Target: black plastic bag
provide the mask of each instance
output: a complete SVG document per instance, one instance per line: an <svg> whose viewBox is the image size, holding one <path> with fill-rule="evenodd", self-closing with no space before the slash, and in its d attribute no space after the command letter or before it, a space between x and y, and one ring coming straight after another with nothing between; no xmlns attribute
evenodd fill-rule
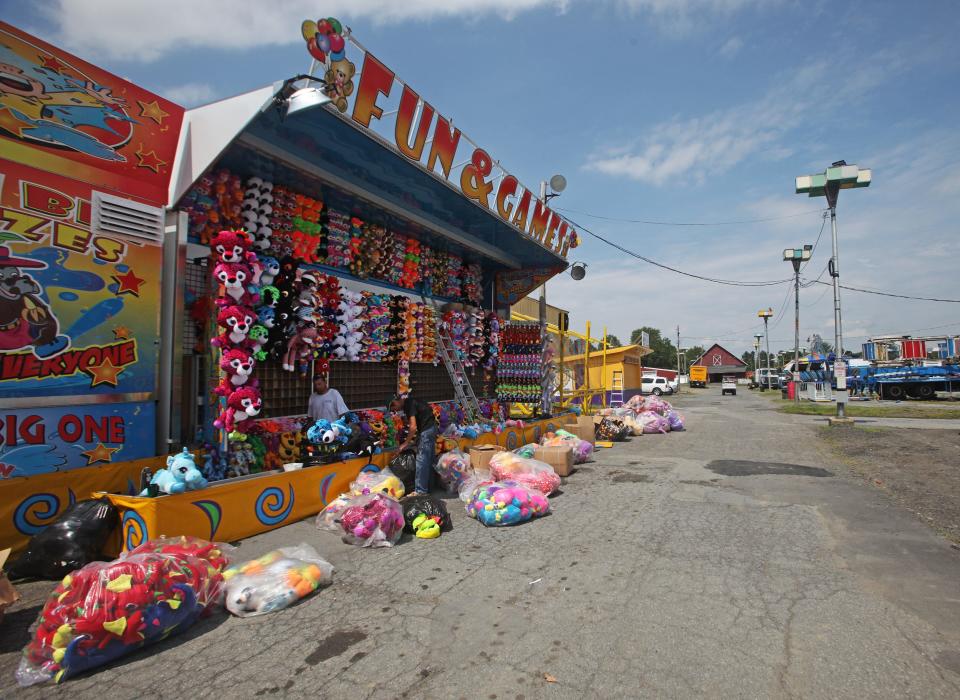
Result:
<svg viewBox="0 0 960 700"><path fill-rule="evenodd" d="M53 523L31 538L26 550L7 570L11 578L33 578L57 580L99 558L102 549L111 533L119 524L118 510L106 499L80 501L69 506Z"/></svg>
<svg viewBox="0 0 960 700"><path fill-rule="evenodd" d="M409 449L401 452L391 460L388 466L391 470L403 484L406 492L413 492L415 488L416 460L415 450Z"/></svg>
<svg viewBox="0 0 960 700"><path fill-rule="evenodd" d="M429 517L439 517L441 530L446 531L452 528L452 523L445 504L441 499L428 495L420 495L416 496L408 496L400 499L400 503L403 508L403 514L405 523L404 530L409 533L413 533L412 523L417 516L422 515Z"/></svg>
<svg viewBox="0 0 960 700"><path fill-rule="evenodd" d="M621 441L625 440L629 432L627 427L621 420L605 417L596 426L595 431L597 439L612 441Z"/></svg>

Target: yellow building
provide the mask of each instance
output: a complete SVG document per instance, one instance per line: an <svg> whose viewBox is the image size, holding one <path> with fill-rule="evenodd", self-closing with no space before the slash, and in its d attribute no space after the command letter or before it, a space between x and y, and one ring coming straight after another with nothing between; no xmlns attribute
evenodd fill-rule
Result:
<svg viewBox="0 0 960 700"><path fill-rule="evenodd" d="M622 387L627 390L640 388L643 367L641 358L652 353L652 349L635 344L612 348L608 348L605 353L601 350L591 350L589 357L589 384L590 388L606 387L608 391L613 385L614 372L620 372L623 378ZM568 382L575 382L579 386L583 386L585 378L586 354L579 354L564 358L564 373L568 378Z"/></svg>

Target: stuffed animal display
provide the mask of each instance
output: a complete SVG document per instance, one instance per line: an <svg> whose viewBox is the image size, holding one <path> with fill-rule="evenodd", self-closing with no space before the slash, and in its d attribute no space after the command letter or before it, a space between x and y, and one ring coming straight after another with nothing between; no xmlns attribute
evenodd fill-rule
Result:
<svg viewBox="0 0 960 700"><path fill-rule="evenodd" d="M515 403L538 403L541 399L541 381L543 370L543 340L538 323L512 322L501 328L503 339L503 347L497 363L497 375L498 379L497 394L500 400Z"/></svg>
<svg viewBox="0 0 960 700"><path fill-rule="evenodd" d="M513 481L548 496L558 490L561 484L561 480L550 465L532 458L525 458L513 452L499 452L492 457L489 464L490 472L495 479L503 481Z"/></svg>
<svg viewBox="0 0 960 700"><path fill-rule="evenodd" d="M191 538L151 540L111 562L93 562L63 578L47 599L16 673L18 684L27 686L53 679L58 683L87 670L101 666L147 645L183 631L218 603L223 589L223 572L228 563L224 545Z"/></svg>
<svg viewBox="0 0 960 700"><path fill-rule="evenodd" d="M334 567L321 557L311 545L303 543L295 547L287 547L272 551L258 558L227 569L222 574L226 582L225 606L232 614L242 617L260 615L285 608L316 591L319 587L329 585L332 581Z"/></svg>
<svg viewBox="0 0 960 700"><path fill-rule="evenodd" d="M547 513L550 508L547 498L541 493L514 482L482 482L471 491L466 504L466 510L469 515L487 526L503 526L517 524Z"/></svg>
<svg viewBox="0 0 960 700"><path fill-rule="evenodd" d="M166 494L176 494L204 488L209 484L196 465L193 456L185 446L180 454L167 456L166 468L158 470L151 478L150 485L155 486L159 492ZM148 488L141 491L140 496L148 496L150 489Z"/></svg>

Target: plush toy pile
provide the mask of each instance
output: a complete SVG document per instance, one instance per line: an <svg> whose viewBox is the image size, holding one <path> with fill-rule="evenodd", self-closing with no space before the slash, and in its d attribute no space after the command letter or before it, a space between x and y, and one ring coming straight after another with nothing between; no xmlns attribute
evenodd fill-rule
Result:
<svg viewBox="0 0 960 700"><path fill-rule="evenodd" d="M225 607L233 614L242 617L259 615L285 608L312 593L321 586L330 585L334 567L321 557L311 545L303 543L298 546L283 548L269 552L263 556L229 568L222 573L225 581Z"/></svg>
<svg viewBox="0 0 960 700"><path fill-rule="evenodd" d="M343 542L363 547L391 547L400 539L404 525L404 521L402 508L397 500L388 495L380 493L370 493L361 495L342 495L330 504L317 516L317 527L341 532Z"/></svg>
<svg viewBox="0 0 960 700"><path fill-rule="evenodd" d="M492 476L499 481L513 481L548 496L558 490L561 484L561 480L550 465L532 458L523 457L513 452L504 452L495 454L490 461L489 466Z"/></svg>
<svg viewBox="0 0 960 700"><path fill-rule="evenodd" d="M461 492L461 499L466 501L466 511L470 516L491 527L518 524L549 512L550 506L546 496L538 491L526 487L516 482L506 481L484 481L474 485L468 481L469 487Z"/></svg>
<svg viewBox="0 0 960 700"><path fill-rule="evenodd" d="M657 396L644 397L640 395L634 395L621 408L605 409L601 412L605 417L622 422L634 435L651 434L661 434L673 431L681 431L685 429L685 418L674 409L670 403Z"/></svg>
<svg viewBox="0 0 960 700"><path fill-rule="evenodd" d="M405 496L405 489L403 484L389 468L378 471L360 472L357 477L349 486L351 494L359 496L374 493L385 494L399 500Z"/></svg>
<svg viewBox="0 0 960 700"><path fill-rule="evenodd" d="M19 685L26 686L52 679L59 682L85 671L105 664L147 645L183 631L218 604L223 590L223 572L228 563L226 546L192 538L152 540L110 562L94 562L66 576L48 597L16 674Z"/></svg>

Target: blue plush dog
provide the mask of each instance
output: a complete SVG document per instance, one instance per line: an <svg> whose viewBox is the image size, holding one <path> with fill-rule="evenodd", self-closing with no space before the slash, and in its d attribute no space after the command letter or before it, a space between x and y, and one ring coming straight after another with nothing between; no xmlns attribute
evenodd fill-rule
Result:
<svg viewBox="0 0 960 700"><path fill-rule="evenodd" d="M168 494L177 494L206 487L208 483L196 465L193 456L185 447L181 453L167 457L167 468L158 470L152 477L150 484L156 486L160 492ZM140 496L149 496L149 488L141 491Z"/></svg>

